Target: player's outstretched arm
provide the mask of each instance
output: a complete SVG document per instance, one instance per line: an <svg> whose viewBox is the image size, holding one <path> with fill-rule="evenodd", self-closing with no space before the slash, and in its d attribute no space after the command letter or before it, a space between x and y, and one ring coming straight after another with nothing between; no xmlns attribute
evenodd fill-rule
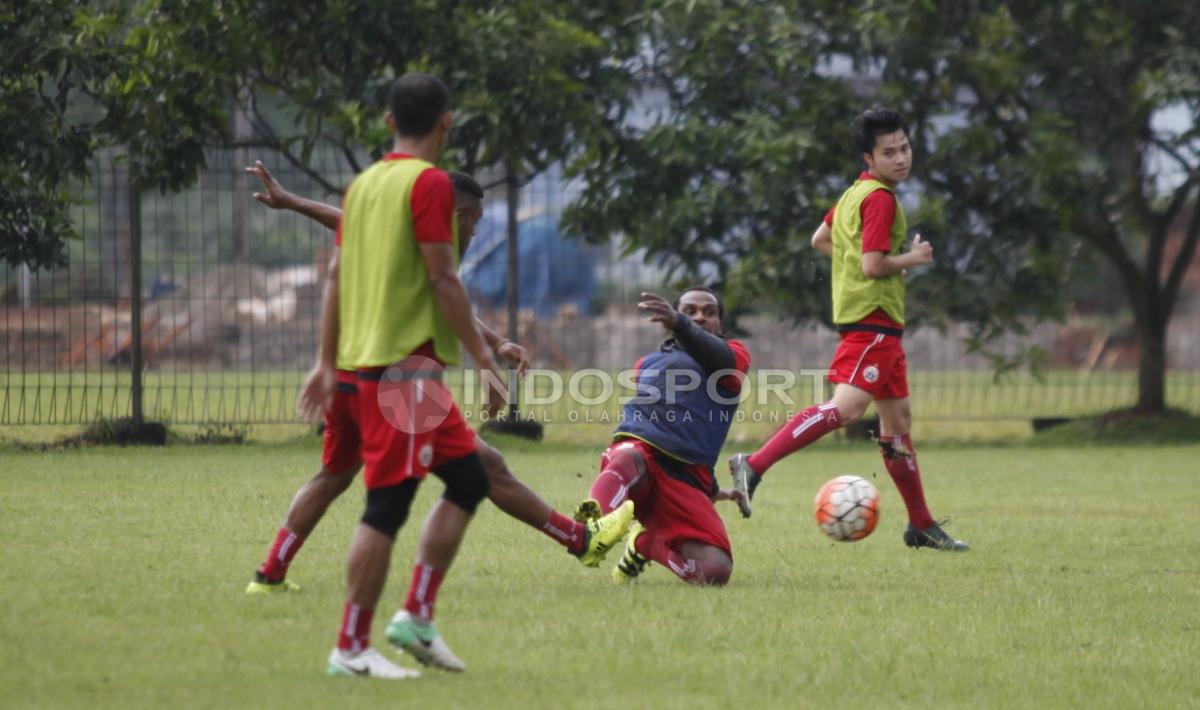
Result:
<svg viewBox="0 0 1200 710"><path fill-rule="evenodd" d="M265 192L253 194L255 199L273 209L286 209L294 211L319 222L331 230L336 230L341 216L341 210L334 206L300 197L284 189L260 161L256 161L254 166L245 168L246 172L254 174L261 182Z"/></svg>
<svg viewBox="0 0 1200 710"><path fill-rule="evenodd" d="M649 313L649 320L660 324L669 331L679 344L699 363L707 375L720 370L732 370L736 365L736 360L731 349L724 339L699 327L686 316L676 311L671 303L658 294L642 292L638 308Z"/></svg>

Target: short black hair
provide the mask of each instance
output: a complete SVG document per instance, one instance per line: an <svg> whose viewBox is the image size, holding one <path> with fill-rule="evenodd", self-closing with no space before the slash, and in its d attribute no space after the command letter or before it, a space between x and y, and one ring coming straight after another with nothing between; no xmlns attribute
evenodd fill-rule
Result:
<svg viewBox="0 0 1200 710"><path fill-rule="evenodd" d="M449 177L455 190L471 196L481 201L484 199L484 192L481 186L469 175L465 173L457 171L446 171Z"/></svg>
<svg viewBox="0 0 1200 710"><path fill-rule="evenodd" d="M895 111L876 105L860 113L854 120L854 133L856 145L862 153L873 153L876 142L878 136L890 134L901 130L908 136L908 127L902 115Z"/></svg>
<svg viewBox="0 0 1200 710"><path fill-rule="evenodd" d="M672 304L673 308L677 311L679 310L682 297L687 293L697 291L705 292L711 295L716 299L718 308L718 314L720 318L724 318L724 311L723 302L720 296L712 289L703 285L695 284L682 289L675 298Z"/></svg>
<svg viewBox="0 0 1200 710"><path fill-rule="evenodd" d="M389 103L397 133L407 137L421 138L429 134L434 128L440 117L449 109L449 90L441 80L432 75L420 73L408 73L393 81L389 95Z"/></svg>

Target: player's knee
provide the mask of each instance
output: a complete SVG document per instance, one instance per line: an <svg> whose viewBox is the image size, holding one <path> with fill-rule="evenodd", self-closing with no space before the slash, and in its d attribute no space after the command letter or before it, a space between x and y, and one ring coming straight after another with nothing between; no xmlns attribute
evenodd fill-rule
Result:
<svg viewBox="0 0 1200 710"><path fill-rule="evenodd" d="M482 464L488 480L489 488L493 488L504 483L506 479L511 479L512 475L501 452L480 440L478 450L478 454Z"/></svg>
<svg viewBox="0 0 1200 710"><path fill-rule="evenodd" d="M361 519L361 523L392 539L406 521L419 481L413 479L394 486L368 490L366 508Z"/></svg>
<svg viewBox="0 0 1200 710"><path fill-rule="evenodd" d="M480 457L476 452L467 456L449 462L440 468L441 478L447 483L443 498L469 513L473 514L482 500L487 497L489 486L488 476Z"/></svg>
<svg viewBox="0 0 1200 710"><path fill-rule="evenodd" d="M312 479L312 485L316 487L329 496L331 500L336 498L348 488L353 481L359 469L359 464L344 471L334 471L324 468Z"/></svg>
<svg viewBox="0 0 1200 710"><path fill-rule="evenodd" d="M704 584L715 586L723 586L728 583L732 575L732 563L720 562L707 562L702 565Z"/></svg>

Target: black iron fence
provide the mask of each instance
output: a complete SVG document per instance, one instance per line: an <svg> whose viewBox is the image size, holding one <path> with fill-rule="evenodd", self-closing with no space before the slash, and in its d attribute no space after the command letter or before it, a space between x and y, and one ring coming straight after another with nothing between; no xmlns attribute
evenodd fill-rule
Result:
<svg viewBox="0 0 1200 710"><path fill-rule="evenodd" d="M134 415L139 402L145 418L177 423L265 423L294 421L293 398L316 349L321 286L333 233L295 213L271 210L252 199L258 181L241 170L252 158L262 159L288 189L311 198L337 202L307 174L273 156L214 149L199 183L184 193L130 195L128 177L118 158L100 160L74 217L82 238L70 245L70 264L54 272L0 269L0 424L82 424ZM506 308L506 201L503 187L491 191L477 240L464 260L464 277L483 318L504 333L515 311L519 336L545 373L527 388L525 411L548 422L614 416L621 389L606 398L602 375L577 378L576 394L566 385L582 370L614 374L657 345L660 333L643 322L633 306L641 289L662 290L663 272L638 257L623 257L618 247L583 246L558 231L557 218L570 196L570 188L553 172L523 187L519 201L521 297L516 311ZM1041 374L1013 373L996 380L986 359L966 352L961 332L916 331L905 337L917 416L926 419L1018 419L1077 416L1135 403L1137 347L1115 319L1098 317L1039 327L1012 345L1038 343L1049 355ZM825 396L819 377L835 347L835 333L756 316L743 320L756 370L751 383L788 392L791 403L803 406ZM1200 412L1200 284L1191 284L1169 335L1168 404ZM332 158L318 168L333 184L346 184L352 175ZM763 404L751 396L744 411L784 411L789 403L773 395ZM547 401L556 375L563 382L563 397ZM139 219L131 219L130 202L140 203Z"/></svg>

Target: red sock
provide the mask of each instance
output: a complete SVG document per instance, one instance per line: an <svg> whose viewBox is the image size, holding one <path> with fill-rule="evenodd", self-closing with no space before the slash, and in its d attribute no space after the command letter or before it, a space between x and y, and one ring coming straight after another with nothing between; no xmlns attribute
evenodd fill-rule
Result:
<svg viewBox="0 0 1200 710"><path fill-rule="evenodd" d="M603 513L607 514L623 503L629 496L630 491L643 477L643 468L639 465L642 454L633 443L619 446L610 453L606 452L602 460L602 470L594 481L588 495L598 502Z"/></svg>
<svg viewBox="0 0 1200 710"><path fill-rule="evenodd" d="M910 434L885 436L881 438L881 444L884 448L883 455L884 465L898 489L905 504L910 523L921 530L932 526L935 522L926 504L918 465Z"/></svg>
<svg viewBox="0 0 1200 710"><path fill-rule="evenodd" d="M258 571L271 582L277 582L285 578L290 563L304 542L305 538L289 530L285 527L281 527L278 532L266 560Z"/></svg>
<svg viewBox="0 0 1200 710"><path fill-rule="evenodd" d="M344 608L343 620L338 641L338 648L347 651L357 653L369 647L370 628L373 616L373 609L368 609L347 601Z"/></svg>
<svg viewBox="0 0 1200 710"><path fill-rule="evenodd" d="M764 445L748 458L749 465L761 475L780 460L788 455L805 447L841 426L840 415L835 405L831 401L824 404L811 406L793 417Z"/></svg>
<svg viewBox="0 0 1200 710"><path fill-rule="evenodd" d="M445 575L445 571L437 570L428 565L416 564L413 569L413 574L404 607L412 615L430 622L434 616L434 607L438 591Z"/></svg>
<svg viewBox="0 0 1200 710"><path fill-rule="evenodd" d="M573 554L579 555L583 550L586 538L584 525L555 511L551 511L550 519L540 528L546 535L563 545Z"/></svg>

